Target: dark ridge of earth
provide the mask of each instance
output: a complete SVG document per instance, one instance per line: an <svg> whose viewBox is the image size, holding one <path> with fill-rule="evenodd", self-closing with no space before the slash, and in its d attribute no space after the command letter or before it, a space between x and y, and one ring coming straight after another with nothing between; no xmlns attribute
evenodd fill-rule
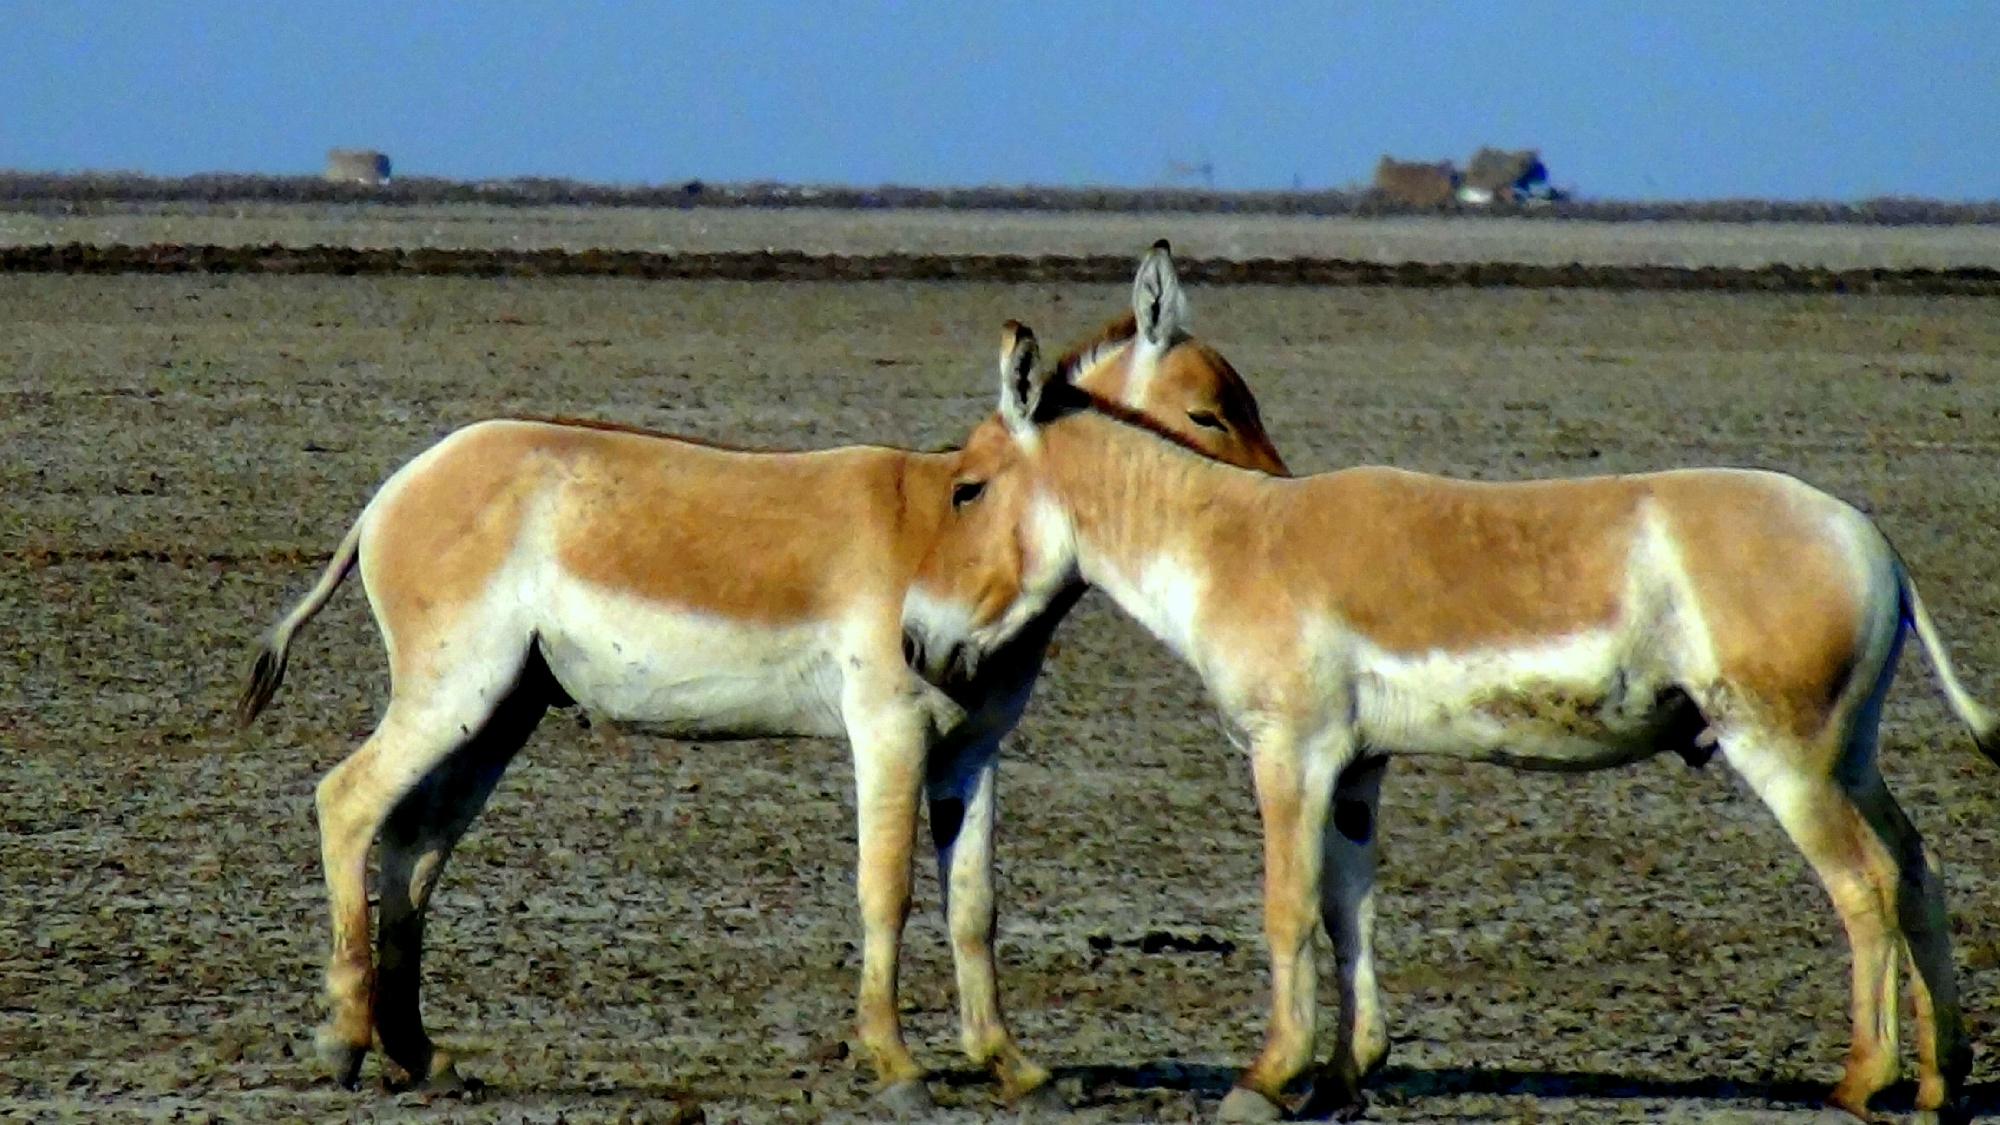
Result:
<svg viewBox="0 0 2000 1125"><path fill-rule="evenodd" d="M1129 278L1132 262L1124 255L913 254L819 255L793 251L686 253L604 250L419 249L168 244L124 246L69 243L0 248L0 273L127 274L238 274L403 275L474 277L617 277L656 280L796 281L967 281L1013 283L1111 283ZM1182 277L1197 284L1350 287L1574 289L1617 291L1751 292L2000 297L2000 271L1989 267L1836 269L1774 265L1751 268L1509 263L1389 263L1302 257L1236 260L1194 258L1177 262Z"/></svg>

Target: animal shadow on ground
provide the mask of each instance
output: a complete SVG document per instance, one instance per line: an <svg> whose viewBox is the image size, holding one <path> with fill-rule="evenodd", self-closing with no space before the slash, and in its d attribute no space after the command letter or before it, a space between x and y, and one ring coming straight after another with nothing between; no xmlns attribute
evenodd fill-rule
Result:
<svg viewBox="0 0 2000 1125"><path fill-rule="evenodd" d="M489 1081L467 1077L463 1088L439 1093L409 1086L384 1086L401 1110L455 1106L497 1107L497 1112L553 1112L559 1120L566 1113L615 1115L621 1120L642 1112L645 1120L676 1125L704 1120L703 1097L696 1090L678 1083L601 1079L596 1081L542 1085L513 1085L505 1080Z"/></svg>
<svg viewBox="0 0 2000 1125"><path fill-rule="evenodd" d="M1370 1078L1363 1089L1365 1097L1401 1105L1420 1099L1470 1095L1531 1097L1543 1099L1617 1099L1738 1101L1812 1108L1823 1104L1831 1083L1797 1080L1745 1080L1726 1078L1665 1079L1592 1072L1476 1067L1421 1068L1391 1064ZM1086 1104L1094 1099L1091 1092L1111 1089L1187 1091L1208 1098L1220 1098L1229 1091L1238 1071L1233 1067L1165 1059L1135 1064L1081 1065L1055 1068L1056 1081L1080 1085ZM2000 1083L1969 1084L1962 1111L1979 1120L2000 1113ZM1885 1113L1907 1113L1912 1109L1915 1084L1907 1080L1890 1087L1877 1100L1875 1108ZM1318 1107L1309 1095L1300 1113L1303 1118L1323 1117L1335 1107Z"/></svg>

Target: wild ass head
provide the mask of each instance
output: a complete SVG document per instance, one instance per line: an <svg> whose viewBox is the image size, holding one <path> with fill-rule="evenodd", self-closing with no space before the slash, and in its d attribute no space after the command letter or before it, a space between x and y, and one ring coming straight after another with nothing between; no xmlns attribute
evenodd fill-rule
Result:
<svg viewBox="0 0 2000 1125"><path fill-rule="evenodd" d="M1038 498L1032 481L1010 469L1020 461L1017 430L1027 416L1006 406L1038 397L1051 376L1038 367L1038 349L1032 331L1010 320L1004 328L1000 366L1003 413L978 425L961 451L950 497L951 509L906 594L903 619L909 658L927 678L937 681L969 675L982 659L1022 635L1037 618L1056 615L1081 589L1065 524L1059 519L1042 526L1031 525Z"/></svg>
<svg viewBox="0 0 2000 1125"><path fill-rule="evenodd" d="M1131 309L1112 321L1092 337L1072 347L1056 362L1055 375L1099 399L1144 417L1150 425L1173 434L1198 451L1221 461L1275 475L1289 475L1286 465L1264 430L1257 403L1244 381L1224 356L1189 333L1188 304L1176 271L1168 241L1157 241L1142 259L1135 277Z"/></svg>
<svg viewBox="0 0 2000 1125"><path fill-rule="evenodd" d="M1042 368L1036 338L1030 329L1010 320L1003 331L999 360L1000 411L973 431L962 450L942 531L909 590L903 615L913 663L932 680L968 674L980 658L1022 636L1043 636L1081 591L1067 528L1052 505L1040 502L1020 466L1024 442L1032 444L1039 408L1052 414L1086 405L1121 416L1218 461L1277 476L1290 473L1264 429L1255 397L1227 359L1187 331L1187 302L1165 239L1146 253L1135 276L1132 310L1064 354L1051 370Z"/></svg>

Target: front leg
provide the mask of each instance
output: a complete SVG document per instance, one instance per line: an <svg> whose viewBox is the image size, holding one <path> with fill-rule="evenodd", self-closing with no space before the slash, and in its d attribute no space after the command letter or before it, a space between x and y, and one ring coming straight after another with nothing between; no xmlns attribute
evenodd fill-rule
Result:
<svg viewBox="0 0 2000 1125"><path fill-rule="evenodd" d="M994 854L999 733L957 749L942 747L932 753L926 785L931 829L936 852L960 1000L962 1046L972 1063L989 1069L1001 1086L1002 1097L1010 1104L1048 1088L1050 1073L1022 1054L1006 1026L999 997L994 949L997 919L994 885Z"/></svg>
<svg viewBox="0 0 2000 1125"><path fill-rule="evenodd" d="M1265 837L1265 933L1271 961L1272 991L1270 1024L1261 1054L1241 1076L1220 1109L1224 1120L1272 1120L1282 1114L1280 1098L1286 1088L1311 1063L1315 1030L1317 974L1313 938L1318 927L1323 833L1335 780L1352 756L1352 738L1344 731L1305 737L1281 722L1266 722L1254 734L1251 751L1253 774Z"/></svg>
<svg viewBox="0 0 2000 1125"><path fill-rule="evenodd" d="M898 978L901 938L910 907L912 857L927 747L935 739L935 690L907 672L898 659L894 666L876 677L859 674L846 685L842 712L850 736L855 767L859 852L857 891L863 922L863 966L857 1006L859 1038L872 1064L886 1103L900 1110L920 1110L930 1105L922 1070L904 1043L898 1008Z"/></svg>

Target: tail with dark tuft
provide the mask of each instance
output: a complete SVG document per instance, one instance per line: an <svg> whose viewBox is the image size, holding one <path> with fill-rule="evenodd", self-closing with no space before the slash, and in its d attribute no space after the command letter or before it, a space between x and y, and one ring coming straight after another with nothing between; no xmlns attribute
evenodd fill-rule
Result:
<svg viewBox="0 0 2000 1125"><path fill-rule="evenodd" d="M1995 720L1990 716L1982 728L1975 728L1972 733L1978 749L1991 761L2000 766L2000 720Z"/></svg>
<svg viewBox="0 0 2000 1125"><path fill-rule="evenodd" d="M353 525L311 591L276 624L266 636L251 672L250 681L239 698L234 711L238 728L247 726L269 703L282 682L287 665L289 647L296 630L322 608L356 563L364 517Z"/></svg>
<svg viewBox="0 0 2000 1125"><path fill-rule="evenodd" d="M287 653L268 639L265 647L260 651L253 667L250 680L237 702L235 713L238 729L247 727L268 705L282 681L287 665Z"/></svg>

